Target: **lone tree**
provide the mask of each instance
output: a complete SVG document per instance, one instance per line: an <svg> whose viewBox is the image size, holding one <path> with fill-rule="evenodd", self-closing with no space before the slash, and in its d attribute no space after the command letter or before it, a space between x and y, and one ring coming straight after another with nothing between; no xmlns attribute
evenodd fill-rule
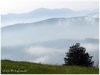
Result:
<svg viewBox="0 0 100 75"><path fill-rule="evenodd" d="M80 43L77 43L69 48L69 52L65 53L66 54L64 59L65 63L64 65L74 65L83 66L92 67L94 62L93 60L92 62L92 56L89 56L88 51L87 53L85 48L80 46Z"/></svg>

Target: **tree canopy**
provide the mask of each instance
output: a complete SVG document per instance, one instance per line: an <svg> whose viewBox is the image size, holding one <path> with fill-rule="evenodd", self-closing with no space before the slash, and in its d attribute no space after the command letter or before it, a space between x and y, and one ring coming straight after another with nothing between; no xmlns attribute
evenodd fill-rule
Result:
<svg viewBox="0 0 100 75"><path fill-rule="evenodd" d="M85 66L89 66L87 67L92 66L93 66L94 61L92 61L92 55L91 57L87 51L86 53L86 48L85 48L81 46L80 47L80 43L76 43L76 44L70 47L68 52L66 53L64 54L66 54L64 58L65 64L66 65L74 65Z"/></svg>

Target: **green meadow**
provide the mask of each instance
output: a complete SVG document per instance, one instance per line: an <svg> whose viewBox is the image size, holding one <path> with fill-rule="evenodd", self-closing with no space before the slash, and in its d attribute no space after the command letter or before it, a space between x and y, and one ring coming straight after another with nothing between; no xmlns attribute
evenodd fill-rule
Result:
<svg viewBox="0 0 100 75"><path fill-rule="evenodd" d="M38 63L40 64L35 63L20 61L15 61L5 60L1 60L1 73L4 74L98 74L99 73L99 69L98 68L88 67L74 66L64 66L52 65L44 64Z"/></svg>

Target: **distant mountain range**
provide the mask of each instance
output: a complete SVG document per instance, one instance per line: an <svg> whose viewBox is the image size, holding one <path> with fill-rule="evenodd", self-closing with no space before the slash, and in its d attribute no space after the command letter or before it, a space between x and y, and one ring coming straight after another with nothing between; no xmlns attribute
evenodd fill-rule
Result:
<svg viewBox="0 0 100 75"><path fill-rule="evenodd" d="M28 13L18 14L14 14L2 15L2 23L3 25L1 29L1 43L2 41L1 47L1 51L2 53L1 58L3 59L20 60L37 62L55 64L62 64L64 63L63 60L65 52L69 50L67 49L74 44L78 42L82 44L82 46L86 47L87 51L92 55L94 56L93 60L95 60L95 66L98 62L99 58L99 38L98 40L99 34L99 19L98 14L99 14L97 10L89 11L73 11L69 9L51 9L41 8L39 9L38 9Z"/></svg>
<svg viewBox="0 0 100 75"><path fill-rule="evenodd" d="M99 11L98 10L84 11L74 11L70 9L65 8L61 9L50 9L44 8L41 8L34 10L28 13L17 14L13 14L1 15L2 20L1 18L2 26L5 26L19 23L23 23L38 22L39 21L48 19L53 18L61 18L76 17L89 16L98 17L99 15Z"/></svg>
<svg viewBox="0 0 100 75"><path fill-rule="evenodd" d="M59 39L68 38L73 39L77 38L75 39L84 38L92 38L90 37L94 38L99 36L97 36L99 33L98 29L99 25L99 20L98 18L90 17L76 17L74 18L54 18L41 21L33 23L22 23L8 26L4 27L1 29L2 37L2 43L3 41L2 45L7 45L5 44L9 45L20 44L27 44L27 43L29 44L34 42L43 41L52 40ZM13 43L14 41L14 44Z"/></svg>

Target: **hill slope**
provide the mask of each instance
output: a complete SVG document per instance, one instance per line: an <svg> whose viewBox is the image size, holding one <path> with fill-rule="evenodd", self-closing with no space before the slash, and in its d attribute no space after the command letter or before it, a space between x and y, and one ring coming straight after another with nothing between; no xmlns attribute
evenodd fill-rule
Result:
<svg viewBox="0 0 100 75"><path fill-rule="evenodd" d="M55 18L49 19L34 23L28 23L16 24L14 25L1 28L1 30L2 38L1 36L2 46L8 45L7 46L19 45L24 44L22 45L29 44L37 42L41 42L49 40L52 40L64 38L68 38L72 39L79 38L77 39L82 38L86 38L91 37L93 38L99 34L98 32L100 31L98 31L99 25L99 20L98 18L88 17L76 17L72 18ZM60 34L57 34L58 33ZM39 38L40 37L42 38Z"/></svg>
<svg viewBox="0 0 100 75"><path fill-rule="evenodd" d="M15 61L5 60L1 60L1 73L4 74L12 74L10 73L15 74L98 74L99 73L99 69L95 68L82 67L76 66L60 66L54 65L40 64L32 63L28 62L24 62L20 61L21 62Z"/></svg>
<svg viewBox="0 0 100 75"><path fill-rule="evenodd" d="M65 53L71 45L72 45L77 42L81 43L82 45L86 47L88 53L89 51L90 55L92 55L96 65L97 65L98 62L99 44L97 41L96 45L93 41L93 37L94 38L98 38L99 32L99 18L89 17L75 17L71 18L53 18L33 23L27 23L17 24L9 26L8 26L1 28L1 38L2 46L1 44L2 50L1 48L2 55L2 59L20 60L27 61L32 61L45 63L52 64L63 64L63 57ZM92 39L92 40L88 40L86 41L81 39L85 39L86 38L92 38ZM64 40L59 40L61 39L66 39ZM18 55L19 53L19 57ZM55 60L56 58L56 62Z"/></svg>

